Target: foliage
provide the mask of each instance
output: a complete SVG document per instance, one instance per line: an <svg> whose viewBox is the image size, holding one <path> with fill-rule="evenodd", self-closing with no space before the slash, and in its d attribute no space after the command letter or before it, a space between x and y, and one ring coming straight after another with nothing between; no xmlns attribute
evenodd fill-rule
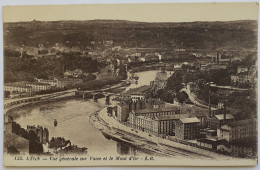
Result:
<svg viewBox="0 0 260 170"><path fill-rule="evenodd" d="M187 93L183 92L178 92L176 95L177 100L181 103L183 103L189 99L189 97Z"/></svg>
<svg viewBox="0 0 260 170"><path fill-rule="evenodd" d="M230 76L228 72L228 70L224 69L212 69L214 70L210 70L209 74L210 80L210 82L214 82L215 84L222 85L230 85Z"/></svg>
<svg viewBox="0 0 260 170"><path fill-rule="evenodd" d="M123 79L127 79L127 74L126 67L124 66L120 66L119 69L119 77L120 75Z"/></svg>
<svg viewBox="0 0 260 170"><path fill-rule="evenodd" d="M20 57L21 56L21 52L13 50L6 48L4 50L4 56L7 57Z"/></svg>
<svg viewBox="0 0 260 170"><path fill-rule="evenodd" d="M113 85L121 82L122 78L123 77L109 77L105 79L94 80L85 82L77 88L81 90L86 90L99 89L105 86L106 85Z"/></svg>
<svg viewBox="0 0 260 170"><path fill-rule="evenodd" d="M95 80L97 77L93 74L89 73L83 80L84 82L87 81Z"/></svg>
<svg viewBox="0 0 260 170"><path fill-rule="evenodd" d="M256 92L253 90L249 91L237 92L234 92L228 96L227 101L228 99L227 105L232 108L235 108L237 111L235 117L240 120L250 118L256 118L257 116L257 105Z"/></svg>
<svg viewBox="0 0 260 170"><path fill-rule="evenodd" d="M74 70L78 68L87 73L97 72L99 64L96 60L92 60L92 57L87 57L75 56L75 54L66 53L61 55L60 59L55 57L50 59L45 57L40 58L36 59L29 57L15 58L17 57L5 57L4 64L4 79L5 83L9 82L22 81L33 81L36 77L45 79L57 77L63 77L64 70Z"/></svg>
<svg viewBox="0 0 260 170"><path fill-rule="evenodd" d="M38 95L39 94L48 94L62 91L67 90L67 88L65 87L63 88L53 88L46 90L44 90L36 92L34 93Z"/></svg>
<svg viewBox="0 0 260 170"><path fill-rule="evenodd" d="M4 98L8 98L10 96L10 92L8 91L4 91Z"/></svg>
<svg viewBox="0 0 260 170"><path fill-rule="evenodd" d="M165 88L167 91L170 90L176 93L180 90L181 90L183 86L182 85L183 80L182 75L182 73L180 72L175 72L175 73L171 75L172 76L168 78L166 88Z"/></svg>
<svg viewBox="0 0 260 170"><path fill-rule="evenodd" d="M52 46L57 43L64 44L69 47L77 46L82 47L91 46L91 41L114 40L115 43L121 44L125 43L130 47L134 47L142 45L141 47L171 46L171 47L182 48L201 49L232 48L236 43L236 47L242 49L256 47L257 41L257 31L254 29L258 26L256 21L217 22L204 22L182 23L144 23L124 21L100 20L96 20L94 21L69 21L47 22L34 22L4 23L4 30L8 30L8 33L4 32L4 38L5 44L11 44L19 46L25 45L30 46L36 46L39 44L44 44L44 46ZM64 25L66 25L66 29L64 29Z"/></svg>

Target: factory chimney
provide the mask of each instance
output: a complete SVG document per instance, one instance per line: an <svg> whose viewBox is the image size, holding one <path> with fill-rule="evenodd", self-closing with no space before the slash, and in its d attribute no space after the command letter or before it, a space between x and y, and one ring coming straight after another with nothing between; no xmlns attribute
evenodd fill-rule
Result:
<svg viewBox="0 0 260 170"><path fill-rule="evenodd" d="M226 106L227 108L226 104L227 106L227 102L228 101L224 100L224 125L226 122L226 115L227 111Z"/></svg>
<svg viewBox="0 0 260 170"><path fill-rule="evenodd" d="M217 51L217 64L219 64L219 61L220 53L221 52Z"/></svg>

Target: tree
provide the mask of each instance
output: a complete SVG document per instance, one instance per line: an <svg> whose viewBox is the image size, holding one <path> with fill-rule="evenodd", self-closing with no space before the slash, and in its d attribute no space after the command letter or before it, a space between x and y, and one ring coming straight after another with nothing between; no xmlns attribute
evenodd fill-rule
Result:
<svg viewBox="0 0 260 170"><path fill-rule="evenodd" d="M177 72L173 74L167 81L166 90L169 91L167 90L172 90L176 93L180 91L182 88L182 83L183 81L182 74L181 72Z"/></svg>
<svg viewBox="0 0 260 170"><path fill-rule="evenodd" d="M228 70L224 69L213 69L215 70L211 70L210 73L210 81L215 83L219 85L230 85L230 79L229 81L230 77L229 79L230 76L228 72Z"/></svg>
<svg viewBox="0 0 260 170"><path fill-rule="evenodd" d="M84 78L84 81L89 81L97 79L96 78L96 76L94 74L90 73Z"/></svg>
<svg viewBox="0 0 260 170"><path fill-rule="evenodd" d="M177 100L181 103L182 103L189 99L189 97L187 93L183 92L178 92L176 95Z"/></svg>
<svg viewBox="0 0 260 170"><path fill-rule="evenodd" d="M10 92L8 91L4 91L4 98L8 98L10 96Z"/></svg>
<svg viewBox="0 0 260 170"><path fill-rule="evenodd" d="M126 67L124 66L120 66L119 69L119 74L123 79L127 79L127 74Z"/></svg>

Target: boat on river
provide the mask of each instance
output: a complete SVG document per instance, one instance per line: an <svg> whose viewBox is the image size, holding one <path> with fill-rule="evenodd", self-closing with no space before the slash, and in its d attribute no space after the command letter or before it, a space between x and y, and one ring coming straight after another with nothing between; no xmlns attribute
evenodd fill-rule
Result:
<svg viewBox="0 0 260 170"><path fill-rule="evenodd" d="M58 123L56 119L54 119L54 126L56 127Z"/></svg>

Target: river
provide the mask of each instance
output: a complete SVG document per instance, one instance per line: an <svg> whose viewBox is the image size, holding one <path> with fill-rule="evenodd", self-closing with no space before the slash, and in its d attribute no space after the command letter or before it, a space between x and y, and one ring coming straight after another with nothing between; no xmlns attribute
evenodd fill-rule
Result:
<svg viewBox="0 0 260 170"><path fill-rule="evenodd" d="M45 127L49 130L49 137L63 137L66 139L71 141L71 143L80 147L88 147L88 154L93 155L113 155L118 154L122 155L127 154L134 154L132 155L144 154L145 152L128 145L124 143L106 139L99 130L93 127L89 122L89 116L94 112L99 110L105 106L105 102L104 98L100 99L96 103L93 99L85 100L78 98L79 99L75 99L63 100L52 103L48 103L40 104L33 106L29 106L20 110L16 110L15 113L10 114L14 116L14 120L18 123L24 128L26 129L27 125L33 125ZM135 74L139 76L138 84L131 84L127 89L139 87L143 85L149 85L151 81L155 79L156 74L157 70L147 71L136 73ZM58 127L54 127L53 124L54 119L57 119L58 123Z"/></svg>

